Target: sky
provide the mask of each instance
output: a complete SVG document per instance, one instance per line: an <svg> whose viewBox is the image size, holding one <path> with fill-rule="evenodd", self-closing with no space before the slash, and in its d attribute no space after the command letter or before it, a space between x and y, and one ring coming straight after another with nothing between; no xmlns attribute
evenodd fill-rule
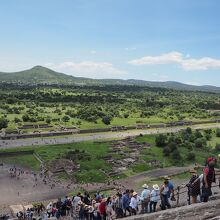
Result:
<svg viewBox="0 0 220 220"><path fill-rule="evenodd" d="M196 85L213 85L220 86L220 0L214 0L86 0L0 0L0 72L13 72L31 68L37 65L41 65L70 75L97 78L139 79L153 81L176 81Z"/></svg>

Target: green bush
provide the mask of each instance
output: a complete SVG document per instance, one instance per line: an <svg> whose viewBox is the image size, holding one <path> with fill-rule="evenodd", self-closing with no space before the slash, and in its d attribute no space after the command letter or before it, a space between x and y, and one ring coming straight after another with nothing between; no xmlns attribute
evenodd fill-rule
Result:
<svg viewBox="0 0 220 220"><path fill-rule="evenodd" d="M194 152L189 152L187 155L187 160L190 161L195 161L196 156Z"/></svg>

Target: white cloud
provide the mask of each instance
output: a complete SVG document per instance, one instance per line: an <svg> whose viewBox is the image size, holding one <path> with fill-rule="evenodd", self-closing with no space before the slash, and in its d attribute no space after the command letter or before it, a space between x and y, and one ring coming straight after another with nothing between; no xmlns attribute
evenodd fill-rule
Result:
<svg viewBox="0 0 220 220"><path fill-rule="evenodd" d="M126 47L125 50L129 51L133 51L137 49L136 47Z"/></svg>
<svg viewBox="0 0 220 220"><path fill-rule="evenodd" d="M182 53L176 52L175 51L157 56L149 56L143 57L139 59L132 60L128 62L129 64L138 65L146 65L165 64L177 64L183 69L187 71L200 70L202 71L210 69L220 69L220 59L216 59L208 57L204 57L199 59L191 58L191 57L188 53L185 57Z"/></svg>
<svg viewBox="0 0 220 220"><path fill-rule="evenodd" d="M215 59L208 57L203 57L205 58L197 59L186 59L181 62L181 65L184 70L189 70L187 71L196 70L202 70L215 69L219 69L220 67L220 59Z"/></svg>
<svg viewBox="0 0 220 220"><path fill-rule="evenodd" d="M159 55L161 56L148 56L138 59L129 61L129 64L139 65L154 64L167 64L171 63L180 62L182 59L182 54L177 52L170 52L170 53Z"/></svg>
<svg viewBox="0 0 220 220"><path fill-rule="evenodd" d="M127 75L127 72L123 70L117 69L117 68L113 66L113 64L106 62L102 62L86 61L78 62L67 61L69 62L64 62L56 64L54 63L48 63L44 65L48 67L49 68L51 68L57 71L63 72L76 76L88 77L99 78L111 78L116 77L123 78L123 76Z"/></svg>

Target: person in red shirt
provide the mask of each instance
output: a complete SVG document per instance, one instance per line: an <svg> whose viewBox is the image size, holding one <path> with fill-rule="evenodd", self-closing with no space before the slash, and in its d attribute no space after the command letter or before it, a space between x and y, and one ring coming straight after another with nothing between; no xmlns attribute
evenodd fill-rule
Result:
<svg viewBox="0 0 220 220"><path fill-rule="evenodd" d="M202 202L208 202L209 198L212 194L212 189L211 191L212 183L215 182L216 182L215 169L216 162L216 158L212 157L209 157L207 160L207 166L204 168L203 173L203 180L202 193L201 198Z"/></svg>
<svg viewBox="0 0 220 220"><path fill-rule="evenodd" d="M102 199L102 201L100 203L99 208L99 212L101 216L101 218L102 220L106 220L106 199Z"/></svg>

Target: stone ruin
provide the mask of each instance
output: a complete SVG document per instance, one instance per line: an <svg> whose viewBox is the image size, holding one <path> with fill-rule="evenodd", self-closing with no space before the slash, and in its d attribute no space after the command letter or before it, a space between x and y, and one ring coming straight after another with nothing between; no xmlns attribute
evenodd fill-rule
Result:
<svg viewBox="0 0 220 220"><path fill-rule="evenodd" d="M72 178L74 172L78 171L80 169L80 165L79 164L75 164L72 160L64 159L58 159L53 161L52 161L47 164L46 166L48 171L54 175L55 174L66 172L65 173Z"/></svg>
<svg viewBox="0 0 220 220"><path fill-rule="evenodd" d="M153 166L159 166L160 162L156 160L142 161L139 158L141 150L146 149L151 147L151 144L144 142L141 143L136 141L131 137L129 137L122 140L115 140L110 142L110 148L109 153L112 154L116 154L120 156L120 159L112 157L112 155L109 155L102 157L106 162L112 166L112 171L108 172L107 175L111 177L114 176L119 175L128 168L132 166L141 162L145 163L146 165Z"/></svg>

